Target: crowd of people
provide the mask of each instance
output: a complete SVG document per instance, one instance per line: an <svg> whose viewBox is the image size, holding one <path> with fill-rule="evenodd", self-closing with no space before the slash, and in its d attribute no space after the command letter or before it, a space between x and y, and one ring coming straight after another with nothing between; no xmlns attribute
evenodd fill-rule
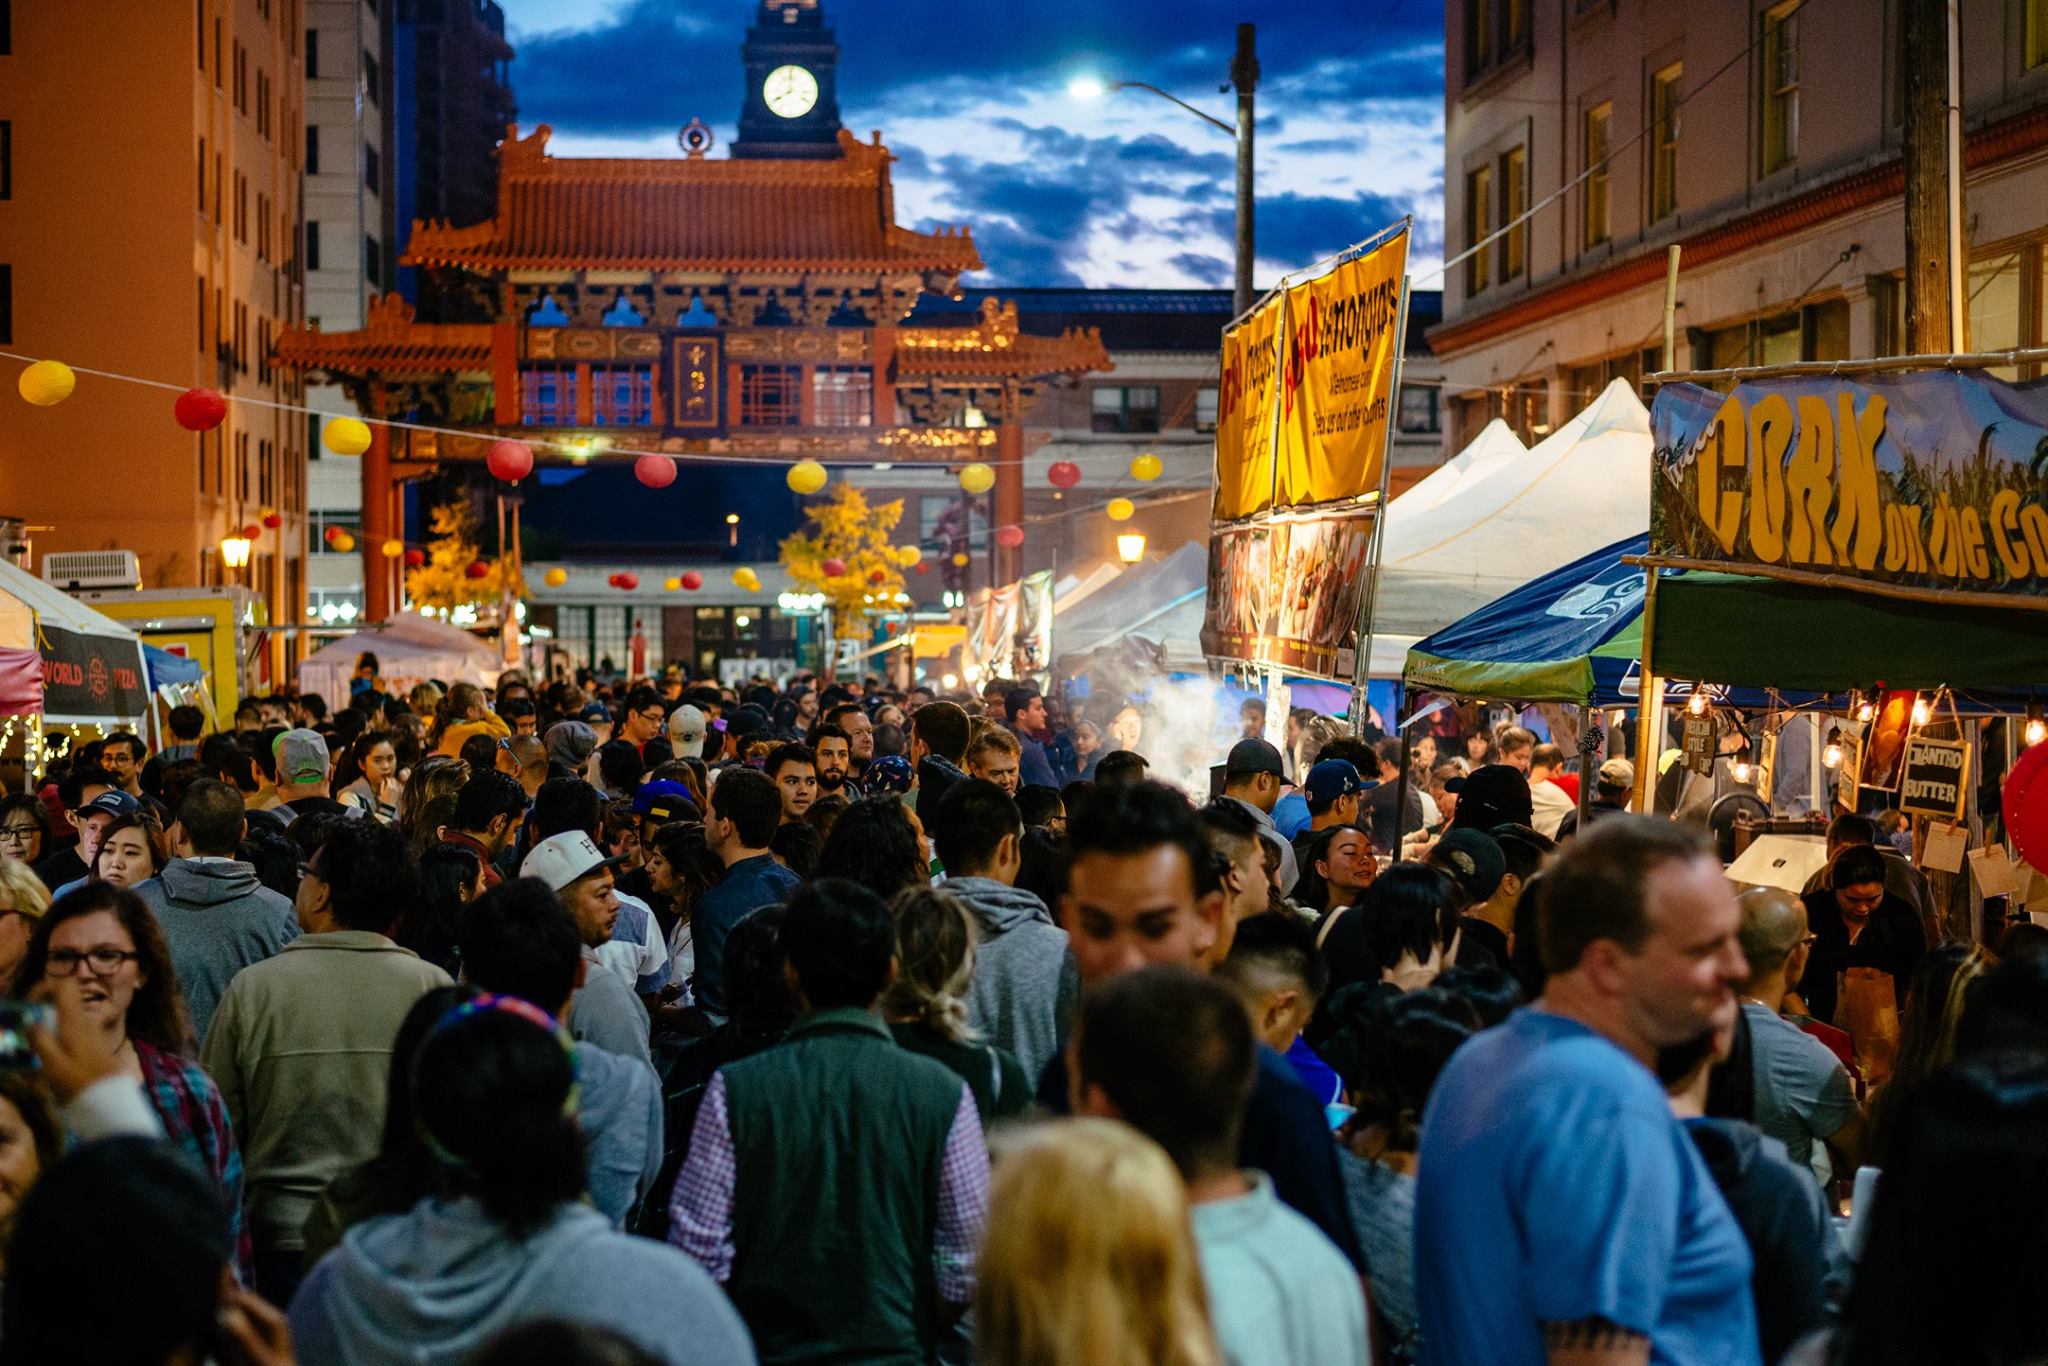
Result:
<svg viewBox="0 0 2048 1366"><path fill-rule="evenodd" d="M1625 813L1635 771L1617 759L1580 778L1559 748L1516 726L1400 743L1301 712L1269 731L1256 699L1217 745L1207 792L1151 779L1138 707L1094 719L1009 683L973 696L813 678L735 688L669 677L385 689L367 655L346 707L304 695L248 700L219 734L181 707L159 753L128 732L78 746L0 802L0 971L11 984L0 1084L0 1361L118 1366L878 1362L1074 1366L1300 1363L2014 1363L2048 1359L2025 1239L2048 1212L2048 932L2016 925L1993 947L1937 942L1918 871L1861 815L1834 821L1827 867L1802 894L1734 886L1694 825ZM2018 1294L1985 1293L1982 1266L2017 1269Z"/></svg>

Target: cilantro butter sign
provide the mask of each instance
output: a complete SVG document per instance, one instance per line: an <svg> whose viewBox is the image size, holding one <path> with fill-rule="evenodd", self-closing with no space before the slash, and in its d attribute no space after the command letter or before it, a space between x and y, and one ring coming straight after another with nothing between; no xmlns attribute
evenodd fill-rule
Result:
<svg viewBox="0 0 2048 1366"><path fill-rule="evenodd" d="M2005 383L1974 372L1930 372L1756 381L1739 385L1727 395L1684 383L1664 386L1652 406L1655 437L1651 553L1684 564L1825 574L1917 588L2010 595L2017 605L2039 606L2048 587L2048 387Z"/></svg>

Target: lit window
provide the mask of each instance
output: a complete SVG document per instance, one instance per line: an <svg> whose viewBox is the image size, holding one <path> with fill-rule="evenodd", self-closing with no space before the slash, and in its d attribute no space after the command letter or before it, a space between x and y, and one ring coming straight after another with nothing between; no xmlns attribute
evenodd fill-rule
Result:
<svg viewBox="0 0 2048 1366"><path fill-rule="evenodd" d="M1490 166L1483 166L1466 173L1465 226L1467 247L1470 252L1465 261L1465 288L1468 296L1480 294L1491 285L1491 245L1488 239L1492 229L1493 172Z"/></svg>
<svg viewBox="0 0 2048 1366"><path fill-rule="evenodd" d="M813 371L813 392L815 425L842 427L869 426L873 420L872 372L863 366L821 366Z"/></svg>
<svg viewBox="0 0 2048 1366"><path fill-rule="evenodd" d="M1762 143L1761 174L1769 175L1795 160L1797 153L1799 108L1798 48L1798 0L1768 11L1762 19Z"/></svg>
<svg viewBox="0 0 2048 1366"><path fill-rule="evenodd" d="M1611 235L1609 203L1609 136L1613 105L1604 102L1585 113L1583 154L1586 177L1582 189L1583 246L1590 248L1608 241Z"/></svg>
<svg viewBox="0 0 2048 1366"><path fill-rule="evenodd" d="M1501 226L1503 233L1501 248L1501 277L1503 281L1520 277L1525 270L1528 239L1528 224L1521 221L1527 203L1526 152L1524 148L1515 147L1501 157Z"/></svg>
<svg viewBox="0 0 2048 1366"><path fill-rule="evenodd" d="M1650 216L1652 223L1676 213L1678 206L1680 111L1679 89L1683 73L1682 64L1675 64L1654 74L1651 84L1652 129L1650 179Z"/></svg>

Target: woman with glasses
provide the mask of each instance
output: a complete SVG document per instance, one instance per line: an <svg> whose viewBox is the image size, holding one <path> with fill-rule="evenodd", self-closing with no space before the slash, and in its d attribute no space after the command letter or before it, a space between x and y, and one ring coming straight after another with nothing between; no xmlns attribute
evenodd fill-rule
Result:
<svg viewBox="0 0 2048 1366"><path fill-rule="evenodd" d="M345 768L355 775L336 795L344 805L356 807L386 823L397 821L402 786L398 778L398 757L391 734L380 731L365 731L349 748L344 763Z"/></svg>
<svg viewBox="0 0 2048 1366"><path fill-rule="evenodd" d="M236 1248L236 1266L245 1285L251 1283L251 1248L243 1216L243 1167L231 1122L216 1084L188 1055L193 1047L192 1030L168 950L154 913L134 891L105 881L88 884L58 899L35 925L11 990L17 999L46 984L62 1008L71 1007L96 1028L99 1044L125 1075L140 1081L170 1140L212 1173L226 1204Z"/></svg>
<svg viewBox="0 0 2048 1366"><path fill-rule="evenodd" d="M25 864L33 864L41 858L45 849L47 828L43 804L31 793L19 793L0 800L0 855L16 859Z"/></svg>
<svg viewBox="0 0 2048 1366"><path fill-rule="evenodd" d="M94 858L91 876L94 880L122 887L132 887L159 876L165 859L158 842L160 837L139 814L119 818L104 830Z"/></svg>
<svg viewBox="0 0 2048 1366"><path fill-rule="evenodd" d="M48 911L51 901L49 890L25 863L17 858L0 856L0 985L11 981L25 954L35 921Z"/></svg>

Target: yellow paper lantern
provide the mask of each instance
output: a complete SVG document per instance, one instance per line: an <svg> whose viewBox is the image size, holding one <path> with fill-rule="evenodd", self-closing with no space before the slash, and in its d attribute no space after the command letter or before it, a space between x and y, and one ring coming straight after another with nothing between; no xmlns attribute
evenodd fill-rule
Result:
<svg viewBox="0 0 2048 1366"><path fill-rule="evenodd" d="M53 360L42 360L32 364L23 370L18 379L18 388L23 400L37 406L52 406L68 398L75 388L76 378L70 367L61 362Z"/></svg>
<svg viewBox="0 0 2048 1366"><path fill-rule="evenodd" d="M994 485L995 475L991 467L984 463L975 462L964 466L959 475L959 485L962 490L972 495L987 493Z"/></svg>
<svg viewBox="0 0 2048 1366"><path fill-rule="evenodd" d="M732 581L735 585L745 591L754 591L760 586L757 574L750 568L743 566L732 573Z"/></svg>
<svg viewBox="0 0 2048 1366"><path fill-rule="evenodd" d="M354 536L345 532L333 539L331 545L336 552L345 554L351 552L356 548L357 542Z"/></svg>
<svg viewBox="0 0 2048 1366"><path fill-rule="evenodd" d="M348 417L330 419L323 427L322 440L328 450L344 456L356 456L366 451L371 443L371 433L369 427L359 419Z"/></svg>
<svg viewBox="0 0 2048 1366"><path fill-rule="evenodd" d="M900 566L904 568L913 568L922 561L922 552L920 547L916 545L908 545L900 548L897 559Z"/></svg>
<svg viewBox="0 0 2048 1366"><path fill-rule="evenodd" d="M1110 520L1120 522L1127 521L1135 514L1135 506L1132 501L1126 498L1119 497L1110 500L1105 509Z"/></svg>
<svg viewBox="0 0 2048 1366"><path fill-rule="evenodd" d="M954 554L951 558L951 563L956 567L965 567L970 563L970 558L965 552L960 552Z"/></svg>
<svg viewBox="0 0 2048 1366"><path fill-rule="evenodd" d="M665 591L673 592L680 591L682 585L680 576L670 576L664 580L663 586Z"/></svg>
<svg viewBox="0 0 2048 1366"><path fill-rule="evenodd" d="M405 547L401 539L387 539L380 547L381 554L388 559L395 559L403 555Z"/></svg>
<svg viewBox="0 0 2048 1366"><path fill-rule="evenodd" d="M560 588L566 584L569 577L567 571L559 567L547 569L543 575L543 581L549 588Z"/></svg>
<svg viewBox="0 0 2048 1366"><path fill-rule="evenodd" d="M813 460L803 460L791 466L786 475L787 486L793 491L801 495L815 494L825 487L829 480L829 473L823 465Z"/></svg>
<svg viewBox="0 0 2048 1366"><path fill-rule="evenodd" d="M1158 478L1163 472L1163 462L1155 454L1145 453L1133 459L1129 467L1130 477L1141 482L1149 482Z"/></svg>

